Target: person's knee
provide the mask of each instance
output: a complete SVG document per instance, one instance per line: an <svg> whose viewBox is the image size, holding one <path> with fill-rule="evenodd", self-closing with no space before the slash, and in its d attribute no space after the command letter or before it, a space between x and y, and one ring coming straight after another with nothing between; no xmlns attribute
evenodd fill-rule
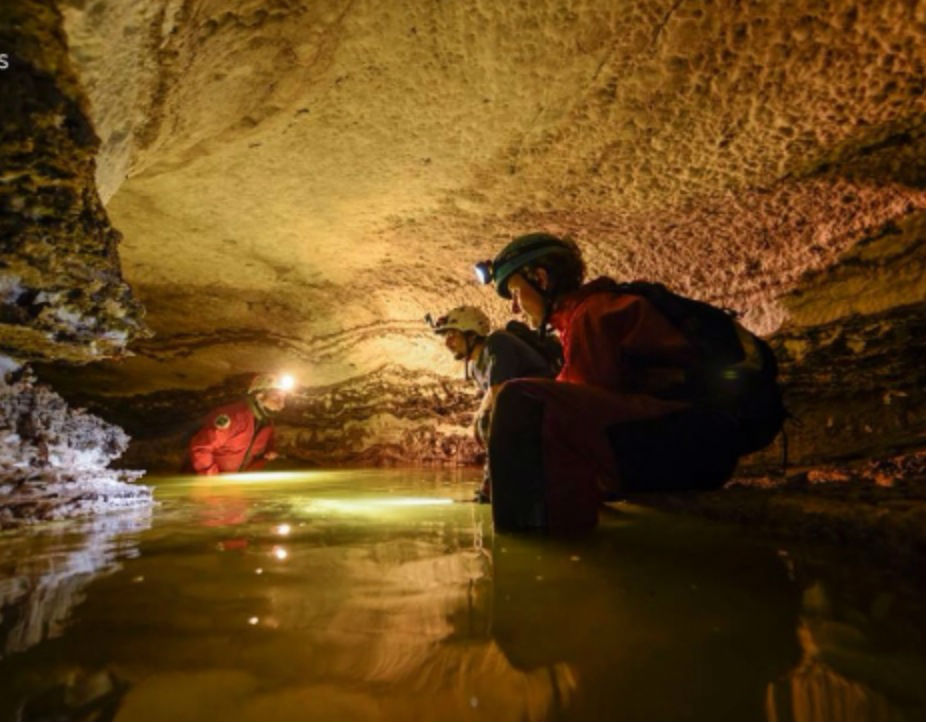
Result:
<svg viewBox="0 0 926 722"><path fill-rule="evenodd" d="M541 528L545 525L543 500L544 490L544 473L542 455L542 429L543 403L531 394L528 382L508 381L499 392L490 429L489 456L492 486L493 519L497 529L507 531Z"/></svg>
<svg viewBox="0 0 926 722"><path fill-rule="evenodd" d="M529 381L513 380L503 384L496 397L489 432L489 439L496 438L520 433L533 424L534 412L540 404L530 393Z"/></svg>

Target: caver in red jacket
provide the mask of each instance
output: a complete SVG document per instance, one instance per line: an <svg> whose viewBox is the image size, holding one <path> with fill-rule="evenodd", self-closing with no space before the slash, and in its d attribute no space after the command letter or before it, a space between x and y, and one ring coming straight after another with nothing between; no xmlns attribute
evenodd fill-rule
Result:
<svg viewBox="0 0 926 722"><path fill-rule="evenodd" d="M264 456L273 449L273 428L269 418L251 398L215 409L206 418L204 425L191 439L189 448L192 467L197 474L213 474L261 469L265 463Z"/></svg>
<svg viewBox="0 0 926 722"><path fill-rule="evenodd" d="M592 528L597 522L597 512L603 493L632 490L711 488L721 485L736 467L733 420L723 414L685 401L659 399L660 390L677 384L695 359L695 351L681 334L645 297L615 291L609 279L598 279L561 298L550 320L561 336L565 363L556 381L519 379L505 383L497 398L490 433L489 456L493 490L493 519L500 530L539 529L565 531Z"/></svg>

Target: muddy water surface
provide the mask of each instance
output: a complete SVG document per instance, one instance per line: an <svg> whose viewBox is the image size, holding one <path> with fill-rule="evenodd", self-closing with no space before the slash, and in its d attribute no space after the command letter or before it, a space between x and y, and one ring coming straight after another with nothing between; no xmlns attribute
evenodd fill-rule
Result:
<svg viewBox="0 0 926 722"><path fill-rule="evenodd" d="M676 720L923 720L926 681L923 591L876 571L857 567L847 552L792 548L753 538L745 531L618 504L605 515L593 535L569 541L493 534L489 508L468 503L477 473L393 470L252 474L219 478L167 477L153 480L159 505L146 513L116 514L88 521L55 524L0 534L0 720Z"/></svg>

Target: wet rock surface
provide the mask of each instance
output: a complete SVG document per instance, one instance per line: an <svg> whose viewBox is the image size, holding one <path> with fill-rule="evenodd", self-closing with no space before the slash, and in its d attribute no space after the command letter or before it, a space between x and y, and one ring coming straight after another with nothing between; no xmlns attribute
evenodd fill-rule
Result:
<svg viewBox="0 0 926 722"><path fill-rule="evenodd" d="M0 352L21 361L48 360L88 361L118 354L135 337L143 334L142 309L123 279L117 247L122 236L110 223L96 190L94 173L99 142L87 112L86 98L67 55L68 49L59 14L53 4L18 0L0 8L0 47L8 54L10 66L2 75L3 112L0 121L0 319Z"/></svg>
<svg viewBox="0 0 926 722"><path fill-rule="evenodd" d="M143 471L115 470L107 468L111 461L121 455L130 439L122 430L80 409L70 408L64 400L46 386L37 384L27 375L13 384L0 384L0 529L32 521L60 519L75 516L150 505L152 500L150 487L133 483L143 475Z"/></svg>
<svg viewBox="0 0 926 722"><path fill-rule="evenodd" d="M915 451L893 457L789 469L785 475L752 476L740 474L719 491L681 494L639 494L628 497L635 503L732 523L782 539L799 540L838 547L855 558L867 560L885 568L899 570L926 580L926 491L923 481L926 476L926 452Z"/></svg>
<svg viewBox="0 0 926 722"><path fill-rule="evenodd" d="M770 339L778 357L786 406L791 416L785 423L786 440L781 436L768 448L743 459L741 466L752 470L772 468L780 464L784 453L793 465L840 461L852 461L868 455L882 456L906 449L921 448L926 440L926 369L922 361L926 353L926 306L915 304L891 309L878 314L858 315L823 325L782 331Z"/></svg>

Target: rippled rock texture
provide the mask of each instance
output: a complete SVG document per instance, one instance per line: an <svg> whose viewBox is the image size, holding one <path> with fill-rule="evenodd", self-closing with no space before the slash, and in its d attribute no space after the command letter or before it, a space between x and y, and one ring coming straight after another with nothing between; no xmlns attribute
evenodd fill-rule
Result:
<svg viewBox="0 0 926 722"><path fill-rule="evenodd" d="M399 9L369 0L264 3L253 0L153 0L143 3L60 1L65 41L50 2L9 0L6 12L30 18L18 33L36 58L55 51L58 60L24 76L53 78L71 99L78 78L89 102L86 117L101 140L92 171L89 123L76 123L60 153L94 179L108 214L125 238L119 249L125 279L146 308L154 337L131 342L132 357L91 364L80 372L43 370L68 396L79 395L116 419L138 406L134 435L178 440L215 397L245 371L286 370L296 374L309 393L284 417L281 430L288 454L321 463L475 460L463 412L466 388L445 384L460 371L419 319L465 301L485 306L498 324L506 318L506 306L472 281L470 267L516 234L541 229L574 236L586 252L590 273L661 281L681 292L739 310L750 329L776 335L793 410L806 424L791 431L792 453L804 464L891 454L922 443L922 371L912 363L926 290L922 260L926 203L926 107L922 45L926 3L809 1L737 3L542 1L520 4L410 0ZM172 402L177 408L171 429L144 429L142 409ZM68 266L78 275L112 257L108 250L88 261L78 254ZM49 114L36 119L36 139L58 138ZM95 293L80 275L70 285L79 300ZM1 79L24 83L15 66ZM19 294L15 307L35 309Z"/></svg>
<svg viewBox="0 0 926 722"><path fill-rule="evenodd" d="M473 386L461 380L451 380L433 373L414 373L395 365L386 365L368 374L327 386L303 389L291 396L286 409L275 418L277 446L285 458L276 465L345 466L473 465L484 461L484 451L475 441L470 427L478 399ZM240 398L245 394L250 376L241 374L222 384L199 393L168 391L134 397L106 398L75 394L72 400L104 413L132 433L133 442L121 464L175 472L183 468L188 441L209 409Z"/></svg>
<svg viewBox="0 0 926 722"><path fill-rule="evenodd" d="M782 298L791 320L771 338L779 360L787 405L794 418L786 424L789 459L799 465L885 457L924 446L926 435L926 335L926 213L917 212L884 226L862 240L835 264L822 272L808 273L796 289ZM780 445L747 459L746 466L772 462L780 449Z"/></svg>
<svg viewBox="0 0 926 722"><path fill-rule="evenodd" d="M123 453L130 439L121 429L79 409L70 408L63 399L46 386L36 384L28 376L13 384L0 384L0 529L26 521L56 519L127 508L148 506L151 502L151 489L134 483L145 472L107 469L109 463Z"/></svg>

